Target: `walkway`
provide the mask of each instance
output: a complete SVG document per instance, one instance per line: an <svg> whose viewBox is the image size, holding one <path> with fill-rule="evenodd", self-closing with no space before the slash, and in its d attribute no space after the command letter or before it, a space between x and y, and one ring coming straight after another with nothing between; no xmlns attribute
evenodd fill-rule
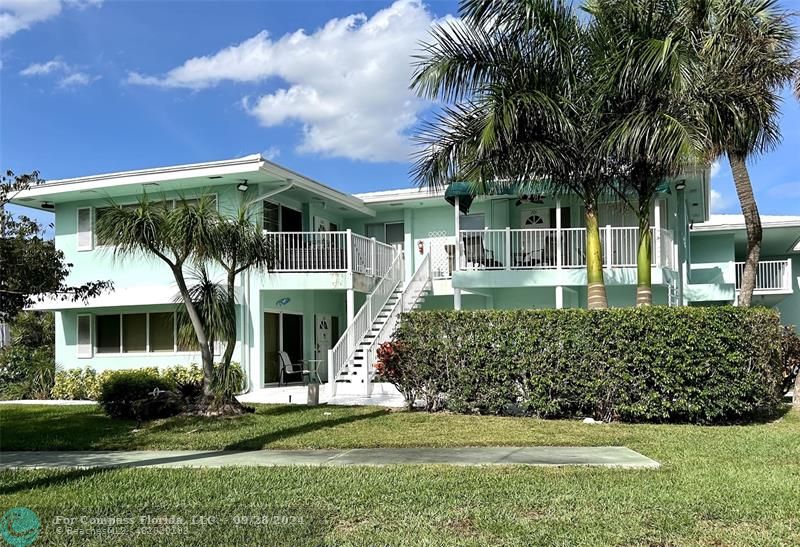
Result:
<svg viewBox="0 0 800 547"><path fill-rule="evenodd" d="M43 468L166 467L281 466L339 466L362 465L376 466L432 464L466 466L489 465L563 466L569 465L632 468L658 468L659 463L625 447L480 447L476 448L396 448L329 450L197 451L86 451L0 452L0 469L17 468Z"/></svg>

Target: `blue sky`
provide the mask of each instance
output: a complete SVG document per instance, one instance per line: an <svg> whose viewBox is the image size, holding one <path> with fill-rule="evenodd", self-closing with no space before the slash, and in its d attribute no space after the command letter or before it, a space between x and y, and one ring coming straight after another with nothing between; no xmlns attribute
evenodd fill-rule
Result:
<svg viewBox="0 0 800 547"><path fill-rule="evenodd" d="M284 165L346 192L356 192L409 186L408 132L430 108L408 92L409 58L433 21L457 12L457 2L394 2L300 1L235 2L191 1L36 0L32 3L0 0L0 168L23 172L37 169L48 179L173 164L213 160L260 152ZM751 172L759 206L763 214L800 214L800 105L786 91L782 122L783 142L777 150L754 161ZM727 165L723 161L713 176L714 212L737 212L738 204ZM784 8L800 11L800 0L783 1Z"/></svg>

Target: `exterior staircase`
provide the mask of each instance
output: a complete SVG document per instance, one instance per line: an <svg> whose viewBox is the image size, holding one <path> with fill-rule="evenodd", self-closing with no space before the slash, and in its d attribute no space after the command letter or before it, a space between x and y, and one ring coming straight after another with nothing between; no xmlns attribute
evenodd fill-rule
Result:
<svg viewBox="0 0 800 547"><path fill-rule="evenodd" d="M330 350L328 358L329 378L335 378L331 385L332 395L358 395L364 397L371 397L373 384L377 347L390 339L401 313L418 308L423 302L430 289L431 277L430 256L426 255L412 278L406 282L402 282L402 258L398 258L386 276L370 295L334 348Z"/></svg>

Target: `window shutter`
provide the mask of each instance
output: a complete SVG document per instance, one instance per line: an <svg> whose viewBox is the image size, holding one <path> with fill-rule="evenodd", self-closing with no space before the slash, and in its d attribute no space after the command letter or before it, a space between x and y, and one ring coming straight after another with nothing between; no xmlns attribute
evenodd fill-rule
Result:
<svg viewBox="0 0 800 547"><path fill-rule="evenodd" d="M93 348L91 327L92 323L90 315L77 315L77 358L91 358L93 355Z"/></svg>
<svg viewBox="0 0 800 547"><path fill-rule="evenodd" d="M93 248L92 217L92 208L79 208L77 211L77 250L90 250Z"/></svg>

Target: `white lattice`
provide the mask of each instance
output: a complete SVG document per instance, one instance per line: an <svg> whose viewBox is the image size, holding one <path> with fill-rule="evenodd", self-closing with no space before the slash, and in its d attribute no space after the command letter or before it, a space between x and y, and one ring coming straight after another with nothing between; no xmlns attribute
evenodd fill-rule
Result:
<svg viewBox="0 0 800 547"><path fill-rule="evenodd" d="M446 279L452 277L452 271L455 265L455 237L447 235L446 231L433 231L428 233L427 239L425 241L425 246L429 251L431 263L432 277L435 279Z"/></svg>

